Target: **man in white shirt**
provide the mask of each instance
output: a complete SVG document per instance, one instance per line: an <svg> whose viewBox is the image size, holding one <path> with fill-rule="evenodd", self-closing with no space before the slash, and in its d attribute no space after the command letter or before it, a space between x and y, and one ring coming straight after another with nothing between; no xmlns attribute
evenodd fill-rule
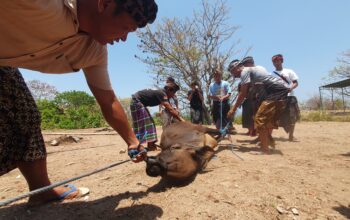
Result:
<svg viewBox="0 0 350 220"><path fill-rule="evenodd" d="M293 141L294 137L294 130L296 121L299 119L300 115L299 107L298 106L298 102L294 94L294 89L298 87L298 77L296 73L291 69L283 68L283 63L284 59L282 54L277 54L272 57L272 61L275 69L272 73L275 77L282 79L285 86L289 88L289 91L286 103L286 107L285 110L281 116L280 120L280 124L289 135L289 141Z"/></svg>
<svg viewBox="0 0 350 220"><path fill-rule="evenodd" d="M157 13L157 6L154 0L40 0L34 1L20 0L2 0L0 6L0 138L0 176L16 168L20 169L28 184L31 191L51 184L48 175L46 165L46 151L40 127L40 114L18 68L24 68L41 72L57 74L75 72L82 68L88 84L99 105L106 120L121 136L128 146L129 151L137 152L143 148L140 144L129 124L125 113L112 88L108 75L107 61L108 55L106 43L112 44L121 40L125 41L129 33L154 21ZM29 203L33 205L55 200L73 198L84 192L73 187L67 186L53 189L30 197Z"/></svg>

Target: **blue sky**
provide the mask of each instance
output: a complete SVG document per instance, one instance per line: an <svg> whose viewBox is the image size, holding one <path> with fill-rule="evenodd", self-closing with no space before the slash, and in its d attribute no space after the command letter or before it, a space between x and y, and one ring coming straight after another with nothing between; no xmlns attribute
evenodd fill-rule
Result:
<svg viewBox="0 0 350 220"><path fill-rule="evenodd" d="M293 69L299 76L299 86L296 90L296 94L301 100L305 100L309 97L318 93L318 86L324 83L323 79L335 65L340 53L350 48L350 0L295 0L291 1L281 0L228 0L227 4L231 11L230 24L241 26L233 38L241 41L239 48L253 47L249 54L255 58L256 64L261 65L272 71L271 55L282 53L285 58L284 67ZM112 83L118 97L130 97L132 93L145 88L152 87L153 82L146 65L134 58L134 54L141 54L137 47L139 40L134 34L130 34L127 42L109 46L109 70ZM82 72L58 75L54 74L45 74L29 71L21 70L26 81L36 79L48 83L56 87L59 91L76 90L89 91ZM191 17L194 10L200 7L201 0L158 0L159 11L156 23L165 17Z"/></svg>

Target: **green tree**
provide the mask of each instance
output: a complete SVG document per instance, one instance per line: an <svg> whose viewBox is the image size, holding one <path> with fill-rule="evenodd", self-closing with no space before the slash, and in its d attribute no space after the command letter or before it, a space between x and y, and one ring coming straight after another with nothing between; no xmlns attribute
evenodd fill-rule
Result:
<svg viewBox="0 0 350 220"><path fill-rule="evenodd" d="M64 129L75 129L82 128L101 127L107 125L105 121L98 105L93 97L86 93L81 91L68 91L57 95L53 100L49 100L43 99L37 100L37 104L40 112L41 112L42 124L42 128L47 129L57 128Z"/></svg>
<svg viewBox="0 0 350 220"><path fill-rule="evenodd" d="M60 108L65 109L73 108L77 108L80 106L92 106L96 104L95 98L87 93L82 91L68 91L60 93L54 98L54 101Z"/></svg>

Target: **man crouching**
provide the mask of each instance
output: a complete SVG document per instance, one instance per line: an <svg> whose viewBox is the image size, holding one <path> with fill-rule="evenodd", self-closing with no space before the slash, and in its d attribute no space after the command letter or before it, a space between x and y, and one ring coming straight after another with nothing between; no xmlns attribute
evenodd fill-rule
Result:
<svg viewBox="0 0 350 220"><path fill-rule="evenodd" d="M179 115L177 111L172 107L168 100L173 97L180 87L174 83L167 83L163 89L146 89L139 91L132 95L132 99L130 105L131 114L133 122L133 128L134 132L140 141L147 142L147 146L149 150L155 149L155 144L157 140L156 126L153 119L148 110L147 107L151 107L160 105L164 106L173 117L181 121L185 121Z"/></svg>

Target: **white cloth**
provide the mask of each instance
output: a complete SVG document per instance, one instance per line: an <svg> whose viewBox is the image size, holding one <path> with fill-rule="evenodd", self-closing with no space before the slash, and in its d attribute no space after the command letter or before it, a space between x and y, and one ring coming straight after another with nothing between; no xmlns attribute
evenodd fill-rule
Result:
<svg viewBox="0 0 350 220"><path fill-rule="evenodd" d="M297 81L299 78L295 72L293 70L284 68L280 71L274 70L271 74L277 77L282 78L275 73L276 72L280 75L284 77L288 82L287 84L287 82L283 80L284 85L288 88L291 88L293 81ZM288 96L294 96L294 91L290 92L292 93L288 93Z"/></svg>

